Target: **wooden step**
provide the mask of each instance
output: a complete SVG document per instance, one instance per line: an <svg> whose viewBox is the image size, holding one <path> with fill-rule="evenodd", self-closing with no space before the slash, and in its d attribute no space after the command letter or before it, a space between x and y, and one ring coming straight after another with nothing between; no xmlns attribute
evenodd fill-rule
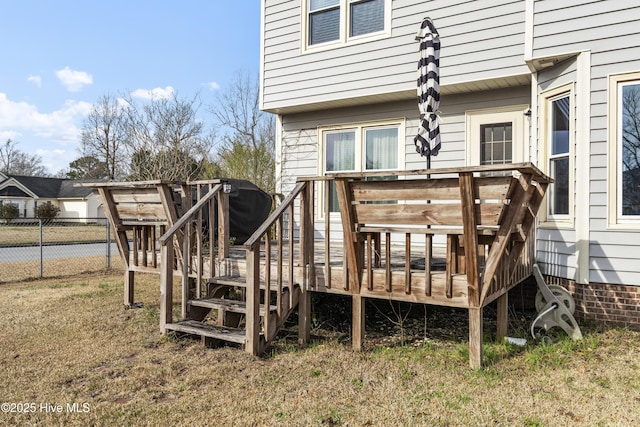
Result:
<svg viewBox="0 0 640 427"><path fill-rule="evenodd" d="M213 309L220 309L231 312L237 313L246 314L246 302L237 300L216 298L205 298L203 299L195 299L189 300L187 304L192 306ZM265 312L265 308L264 304L260 304L260 316L264 316ZM274 305L270 305L269 310L274 313L278 307Z"/></svg>
<svg viewBox="0 0 640 427"><path fill-rule="evenodd" d="M165 325L165 329L189 334L207 337L240 344L245 344L246 340L246 335L244 329L235 328L224 326L219 326L200 322L192 320L186 320L173 323L169 323Z"/></svg>

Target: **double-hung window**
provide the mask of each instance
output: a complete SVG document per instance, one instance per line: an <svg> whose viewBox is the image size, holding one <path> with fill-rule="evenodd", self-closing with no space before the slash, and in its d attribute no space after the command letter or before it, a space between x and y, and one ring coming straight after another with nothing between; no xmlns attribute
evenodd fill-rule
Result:
<svg viewBox="0 0 640 427"><path fill-rule="evenodd" d="M401 123L387 123L376 125L357 125L345 127L327 128L320 129L323 149L322 173L333 172L353 172L391 170L397 170L402 152L404 138ZM339 211L335 187L331 181L327 189L330 193L329 204L329 211L334 212Z"/></svg>
<svg viewBox="0 0 640 427"><path fill-rule="evenodd" d="M623 74L610 77L609 98L610 121L609 128L609 214L611 224L631 224L640 225L640 73Z"/></svg>
<svg viewBox="0 0 640 427"><path fill-rule="evenodd" d="M569 208L570 202L570 170L571 166L570 157L570 146L571 136L570 125L571 115L570 111L571 105L569 94L564 94L549 100L549 114L548 121L549 125L548 144L548 159L549 163L548 170L554 180L554 184L551 189L549 199L548 214L551 216L568 216L570 212Z"/></svg>
<svg viewBox="0 0 640 427"><path fill-rule="evenodd" d="M305 38L307 47L313 47L333 43L343 43L357 38L383 34L390 27L390 0L304 0L306 5L306 33Z"/></svg>
<svg viewBox="0 0 640 427"><path fill-rule="evenodd" d="M546 171L550 177L554 179L554 183L549 186L546 197L546 207L542 218L546 217L546 221L568 226L572 226L573 222L574 155L573 151L574 139L574 92L573 85L569 84L549 91L543 94L543 112L541 116L544 124L544 147L542 152L544 159Z"/></svg>

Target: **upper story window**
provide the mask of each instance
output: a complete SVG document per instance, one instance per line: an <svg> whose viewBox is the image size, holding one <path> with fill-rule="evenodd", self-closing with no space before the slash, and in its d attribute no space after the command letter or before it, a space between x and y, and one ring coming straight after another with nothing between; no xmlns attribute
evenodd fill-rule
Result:
<svg viewBox="0 0 640 427"><path fill-rule="evenodd" d="M314 47L334 43L345 43L353 39L375 35L384 34L390 25L390 0L306 0L306 47Z"/></svg>
<svg viewBox="0 0 640 427"><path fill-rule="evenodd" d="M633 224L635 229L640 223L640 73L632 73L630 74L612 76L610 81L609 106L610 111L609 140L609 186L610 224Z"/></svg>

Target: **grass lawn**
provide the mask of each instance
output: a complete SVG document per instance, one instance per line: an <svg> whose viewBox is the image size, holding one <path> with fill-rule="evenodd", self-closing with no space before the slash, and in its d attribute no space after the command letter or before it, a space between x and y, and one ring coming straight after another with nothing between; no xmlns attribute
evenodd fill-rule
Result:
<svg viewBox="0 0 640 427"><path fill-rule="evenodd" d="M258 359L232 347L204 348L199 341L160 335L158 327L158 276L137 275L136 301L144 302L144 308L129 310L122 309L122 274L95 274L37 281L0 284L0 376L2 409L0 425L77 426L98 425L198 426L265 425L436 426L492 425L507 426L596 426L640 425L640 333L627 330L583 327L584 340L577 342L557 338L554 344L531 343L523 348L502 344L485 344L485 370L469 370L466 328L447 319L447 310L423 316L428 328L421 329L422 317L416 316L413 329L403 334L404 344L398 343L397 325L372 311L368 313L380 321L368 323L366 351L359 353L350 350L348 334L328 321L313 331L312 344L305 348L297 347L294 326L284 332L269 354ZM27 408L28 413L7 412ZM487 337L494 328L485 326Z"/></svg>
<svg viewBox="0 0 640 427"><path fill-rule="evenodd" d="M78 242L106 242L106 226L94 224L74 224L62 225L53 223L53 225L45 224L42 229L43 239L43 243L58 243L63 242L67 243ZM12 225L0 224L0 245L15 245L38 244L40 240L40 227L36 224L20 224Z"/></svg>

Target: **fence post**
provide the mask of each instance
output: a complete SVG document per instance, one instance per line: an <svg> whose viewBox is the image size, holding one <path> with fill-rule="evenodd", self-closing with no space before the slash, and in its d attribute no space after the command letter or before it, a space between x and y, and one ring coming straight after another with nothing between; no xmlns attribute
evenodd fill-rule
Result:
<svg viewBox="0 0 640 427"><path fill-rule="evenodd" d="M40 259L40 274L39 276L41 280L43 277L43 221L41 217L39 220L39 239Z"/></svg>
<svg viewBox="0 0 640 427"><path fill-rule="evenodd" d="M111 270L111 244L110 239L111 241L110 233L111 235L110 228L110 224L107 220L106 227L106 243L107 247L106 254L106 266L107 270Z"/></svg>

